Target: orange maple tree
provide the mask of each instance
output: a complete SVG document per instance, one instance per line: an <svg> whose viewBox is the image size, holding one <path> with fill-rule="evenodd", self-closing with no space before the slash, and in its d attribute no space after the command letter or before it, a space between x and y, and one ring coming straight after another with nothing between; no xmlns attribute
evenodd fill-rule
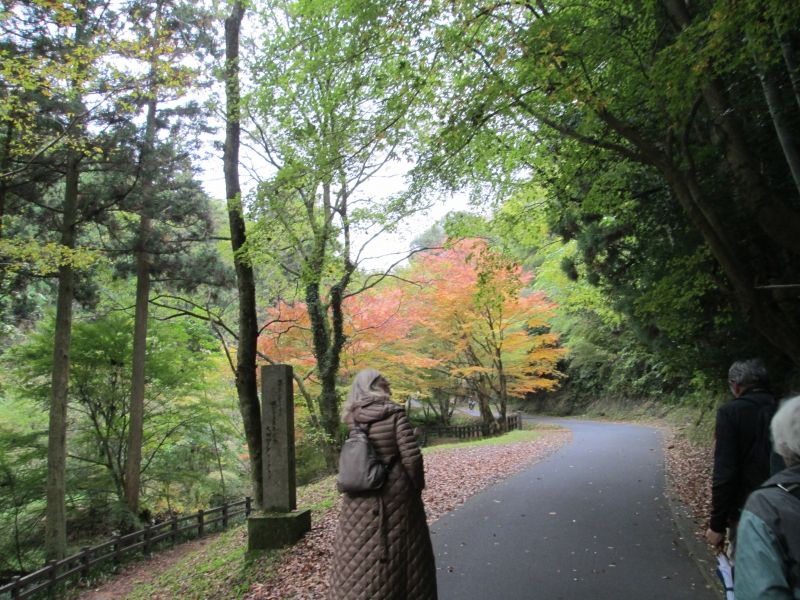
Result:
<svg viewBox="0 0 800 600"><path fill-rule="evenodd" d="M441 390L451 395L465 391L477 401L485 423L494 425L492 404L504 420L506 416L508 401L511 397L524 397L525 393L555 388L560 378L556 364L566 351L558 345L558 337L549 331L548 322L556 307L541 294L525 292L531 278L517 264L490 248L484 240L468 239L456 243L444 250L420 256L412 266L416 280L422 283L410 309L416 324L407 340L409 351L413 350L429 364L425 365L437 375L433 378L445 383Z"/></svg>
<svg viewBox="0 0 800 600"><path fill-rule="evenodd" d="M555 307L543 294L526 291L531 279L517 264L490 248L484 240L472 239L457 242L442 250L418 255L398 278L345 299L345 333L348 339L343 350L341 373L343 386L360 368L375 367L391 380L397 399L415 398L428 404L445 422L451 413L454 399L464 396L476 399L485 423L494 427L494 408L504 420L510 398L556 387L561 376L556 365L565 352L547 326ZM278 361L287 362L304 371L311 392L315 387L310 325L304 303L282 303L270 309L259 342L260 351ZM313 403L307 399L308 410L313 411Z"/></svg>
<svg viewBox="0 0 800 600"><path fill-rule="evenodd" d="M393 358L393 341L404 339L409 333L411 323L403 313L408 291L399 286L384 286L379 288L371 288L356 295L346 297L344 301L344 331L347 341L342 350L340 377L343 389L359 370L368 367L376 367L391 379L397 379L400 373ZM292 302L281 301L267 309L265 323L259 336L258 349L262 357L269 357L270 362L291 364L304 384L300 392L311 421L316 423L318 418L313 396L320 392L313 349L311 323L305 303L300 301ZM403 395L404 389L398 389L399 394Z"/></svg>

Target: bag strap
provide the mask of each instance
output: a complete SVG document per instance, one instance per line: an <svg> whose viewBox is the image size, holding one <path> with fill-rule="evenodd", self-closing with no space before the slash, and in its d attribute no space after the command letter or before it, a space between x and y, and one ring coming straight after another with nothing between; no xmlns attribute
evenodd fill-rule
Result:
<svg viewBox="0 0 800 600"><path fill-rule="evenodd" d="M785 555L788 568L789 578L794 581L789 582L794 586L797 586L798 569L800 569L798 561L790 554L788 540L783 532L776 532L780 544ZM800 483L795 483L786 484L780 483L762 486L762 489L769 488L777 488L791 495L800 501Z"/></svg>
<svg viewBox="0 0 800 600"><path fill-rule="evenodd" d="M800 500L800 483L795 483L786 485L779 483L774 486L794 496Z"/></svg>
<svg viewBox="0 0 800 600"><path fill-rule="evenodd" d="M378 457L378 461L383 464L387 473L392 469L395 463L399 458L399 454L393 454L386 463ZM372 423L368 423L365 425L358 423L354 423L353 430L359 430L367 436L369 435L369 431ZM371 441L368 440L371 446Z"/></svg>

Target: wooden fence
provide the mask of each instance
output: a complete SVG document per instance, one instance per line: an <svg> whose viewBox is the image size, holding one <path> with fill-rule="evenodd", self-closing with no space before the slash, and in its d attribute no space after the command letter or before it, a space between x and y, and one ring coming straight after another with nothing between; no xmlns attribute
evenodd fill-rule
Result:
<svg viewBox="0 0 800 600"><path fill-rule="evenodd" d="M216 524L222 529L227 529L230 520L240 515L248 516L252 508L252 498L248 497L243 500L179 517L175 516L168 520L125 535L117 535L110 540L96 546L85 547L78 553L60 560L49 561L43 568L25 575L14 577L11 582L0 587L0 599L9 598L15 600L47 595L54 596L62 582L73 576L88 578L91 568L105 562L120 563L127 554L140 549L144 555L149 555L160 542L168 541L174 545L181 539L189 539L203 536L208 528Z"/></svg>
<svg viewBox="0 0 800 600"><path fill-rule="evenodd" d="M482 423L475 423L477 424L458 426L431 426L423 428L423 436L426 437L432 435L442 437L448 437L462 439L476 439L486 437L492 435L488 426ZM499 432L505 432L522 428L522 419L520 414L508 416L505 421L498 420Z"/></svg>

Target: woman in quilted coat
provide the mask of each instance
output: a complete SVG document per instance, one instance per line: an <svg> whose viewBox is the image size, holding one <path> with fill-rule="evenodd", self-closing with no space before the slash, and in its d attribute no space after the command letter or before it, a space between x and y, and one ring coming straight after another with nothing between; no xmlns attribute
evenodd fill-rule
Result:
<svg viewBox="0 0 800 600"><path fill-rule="evenodd" d="M351 427L360 427L366 431L378 457L391 467L384 485L378 491L343 495L330 578L329 599L334 600L428 600L437 598L435 563L421 495L424 485L423 458L403 408L391 401L389 382L375 370L366 369L356 375L344 407L343 420Z"/></svg>

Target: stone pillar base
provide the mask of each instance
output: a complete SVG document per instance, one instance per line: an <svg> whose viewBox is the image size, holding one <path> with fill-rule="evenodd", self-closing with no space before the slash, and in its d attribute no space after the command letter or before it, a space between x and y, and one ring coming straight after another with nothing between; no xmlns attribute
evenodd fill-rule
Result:
<svg viewBox="0 0 800 600"><path fill-rule="evenodd" d="M309 509L281 513L275 512L255 514L248 517L248 552L259 550L264 550L280 548L295 543L311 528L311 513Z"/></svg>

